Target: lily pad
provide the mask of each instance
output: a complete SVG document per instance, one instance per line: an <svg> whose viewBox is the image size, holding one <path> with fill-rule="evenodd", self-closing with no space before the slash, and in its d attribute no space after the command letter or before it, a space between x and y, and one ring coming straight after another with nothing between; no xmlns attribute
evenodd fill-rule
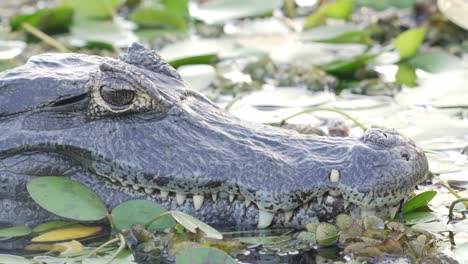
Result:
<svg viewBox="0 0 468 264"><path fill-rule="evenodd" d="M0 254L0 263L5 264L37 264L37 262L32 260L27 259L23 257L5 254Z"/></svg>
<svg viewBox="0 0 468 264"><path fill-rule="evenodd" d="M237 263L233 258L223 251L215 248L204 247L206 248L194 248L186 250L176 255L176 264L233 264Z"/></svg>
<svg viewBox="0 0 468 264"><path fill-rule="evenodd" d="M183 18L171 12L164 10L160 10L155 8L145 7L136 10L130 15L129 19L137 24L141 28L160 28L183 29L187 29L187 21Z"/></svg>
<svg viewBox="0 0 468 264"><path fill-rule="evenodd" d="M47 210L59 216L75 220L86 221L92 221L99 220L105 217L108 212L106 207L102 201L92 190L78 182L69 179L64 177L58 177L50 176L48 177L42 177L32 180L27 187L29 193L34 201Z"/></svg>
<svg viewBox="0 0 468 264"><path fill-rule="evenodd" d="M19 237L27 235L31 233L32 233L32 229L26 226L15 226L17 227L12 227L8 228L0 229L0 237Z"/></svg>
<svg viewBox="0 0 468 264"><path fill-rule="evenodd" d="M131 200L120 204L112 210L112 219L116 229L118 230L127 229L136 224L140 224L143 225L155 218L161 214L167 212L167 210L159 205L153 202L144 200ZM171 216L167 215L162 217L151 224L149 228L150 231L161 231L172 228L176 224Z"/></svg>
<svg viewBox="0 0 468 264"><path fill-rule="evenodd" d="M400 58L407 58L415 55L424 39L427 29L426 27L418 27L420 28L411 29L406 31L402 33L394 39L393 43L400 54Z"/></svg>
<svg viewBox="0 0 468 264"><path fill-rule="evenodd" d="M218 239L222 239L223 235L218 231L212 227L193 217L187 214L181 212L175 211L169 211L168 214L169 214L181 225L187 230L193 233L196 233L198 229L204 233L206 237L211 238Z"/></svg>
<svg viewBox="0 0 468 264"><path fill-rule="evenodd" d="M375 9L376 10L380 11L393 7L403 9L412 7L412 6L415 1L416 0L363 0L356 0L356 5L359 6L363 6Z"/></svg>
<svg viewBox="0 0 468 264"><path fill-rule="evenodd" d="M455 56L448 53L444 53L440 52L441 53L431 53L421 54L413 57L408 60L408 64L415 68L423 69L425 71L432 73L436 73L445 72L457 69L463 68L463 63L461 59Z"/></svg>
<svg viewBox="0 0 468 264"><path fill-rule="evenodd" d="M316 25L324 23L326 17L338 19L348 19L352 12L354 5L354 0L336 0L335 2L325 5L321 7L314 13L307 18L303 28L306 29L316 26Z"/></svg>
<svg viewBox="0 0 468 264"><path fill-rule="evenodd" d="M72 6L75 11L77 16L79 17L95 19L108 19L112 18L121 2L121 0L61 0L64 5Z"/></svg>
<svg viewBox="0 0 468 264"><path fill-rule="evenodd" d="M435 220L437 217L434 213L430 212L411 212L407 214L404 214L403 219L405 224L410 225L416 224L419 223L427 222Z"/></svg>
<svg viewBox="0 0 468 264"><path fill-rule="evenodd" d="M73 17L74 11L71 7L63 6L62 7L47 9L42 9L35 12L31 14L25 15L20 15L13 18L9 21L10 26L13 30L17 30L21 28L22 23L27 23L35 27L48 34L53 34L69 32L71 26L73 21Z"/></svg>
<svg viewBox="0 0 468 264"><path fill-rule="evenodd" d="M209 24L221 24L227 21L237 19L264 15L270 13L274 10L279 8L283 5L283 0L257 0L253 3L249 0L214 0L204 4L202 4L192 11L192 16L197 19L205 22Z"/></svg>
<svg viewBox="0 0 468 264"><path fill-rule="evenodd" d="M437 192L435 191L428 191L421 193L414 197L404 204L402 211L403 213L407 213L421 207L426 206L427 206L430 201L436 196Z"/></svg>
<svg viewBox="0 0 468 264"><path fill-rule="evenodd" d="M61 228L72 225L74 225L78 222L72 221L62 221L58 220L56 221L51 221L41 224L37 226L33 229L34 232L39 233L50 231L56 229Z"/></svg>

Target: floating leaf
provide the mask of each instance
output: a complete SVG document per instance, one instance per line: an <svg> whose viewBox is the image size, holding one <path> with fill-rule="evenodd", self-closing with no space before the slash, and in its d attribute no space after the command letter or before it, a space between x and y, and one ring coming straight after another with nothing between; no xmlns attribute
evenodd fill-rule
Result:
<svg viewBox="0 0 468 264"><path fill-rule="evenodd" d="M407 213L421 207L426 206L427 206L430 201L436 196L437 192L435 191L427 191L417 195L404 204L402 210L403 213Z"/></svg>
<svg viewBox="0 0 468 264"><path fill-rule="evenodd" d="M440 52L441 53L429 53L417 55L409 59L407 63L413 67L422 69L427 72L434 73L444 72L454 70L463 67L463 63L461 59L453 55L448 53L444 53Z"/></svg>
<svg viewBox="0 0 468 264"><path fill-rule="evenodd" d="M282 0L256 0L254 4L249 0L213 0L199 6L191 15L195 18L201 20L209 24L220 24L230 20L263 15L273 12L272 11L281 7L283 2Z"/></svg>
<svg viewBox="0 0 468 264"><path fill-rule="evenodd" d="M376 57L379 54L367 54L367 53L352 58L347 60L340 60L327 64L323 66L324 70L330 73L337 74L349 72L354 70L365 65Z"/></svg>
<svg viewBox="0 0 468 264"><path fill-rule="evenodd" d="M316 238L319 244L328 244L336 241L339 231L339 229L334 225L326 223L320 223L317 227L316 234Z"/></svg>
<svg viewBox="0 0 468 264"><path fill-rule="evenodd" d="M12 227L8 228L0 229L0 237L17 237L24 236L28 235L32 233L32 229L26 226L15 226L17 227Z"/></svg>
<svg viewBox="0 0 468 264"><path fill-rule="evenodd" d="M43 9L39 10L34 13L26 15L21 15L11 18L9 22L10 26L13 30L17 30L21 28L21 23L27 23L40 30L48 34L53 34L69 32L71 26L73 21L73 9L69 7L64 6L59 8Z"/></svg>
<svg viewBox="0 0 468 264"><path fill-rule="evenodd" d="M79 227L72 227L66 228L50 231L38 236L30 240L33 242L46 242L61 241L74 239L78 239L91 236L96 234L102 231L102 227L98 226L91 227L81 226Z"/></svg>
<svg viewBox="0 0 468 264"><path fill-rule="evenodd" d="M57 215L75 220L86 221L92 221L99 220L105 217L107 213L107 209L102 201L92 190L78 182L64 177L42 177L32 180L27 186L28 191L34 201L47 210Z"/></svg>
<svg viewBox="0 0 468 264"><path fill-rule="evenodd" d="M435 214L431 212L409 212L411 213L404 214L403 219L405 223L405 224L410 225L417 224L415 223L427 222L431 221L437 218Z"/></svg>
<svg viewBox="0 0 468 264"><path fill-rule="evenodd" d="M382 11L389 8L393 7L402 9L409 8L413 6L413 3L417 0L365 0L356 0L356 5L358 6L362 6L372 8L379 11Z"/></svg>
<svg viewBox="0 0 468 264"><path fill-rule="evenodd" d="M417 84L416 79L417 81L417 77L416 73L415 68L412 67L405 63L399 63L398 66L398 70L395 77L397 82L401 84L405 85L409 87L415 87Z"/></svg>
<svg viewBox="0 0 468 264"><path fill-rule="evenodd" d="M195 233L197 232L197 229L199 229L204 233L206 237L211 238L217 239L221 239L223 238L222 234L212 227L193 217L187 214L181 212L175 211L169 211L168 214L169 214L181 225L190 232Z"/></svg>
<svg viewBox="0 0 468 264"><path fill-rule="evenodd" d="M420 28L411 29L406 31L402 33L394 39L393 43L400 54L400 58L407 58L415 55L424 39L427 29L424 27L418 27Z"/></svg>
<svg viewBox="0 0 468 264"><path fill-rule="evenodd" d="M183 251L176 255L176 264L233 264L237 263L233 258L223 251L215 248L204 247L206 248L194 248Z"/></svg>
<svg viewBox="0 0 468 264"><path fill-rule="evenodd" d="M61 242L63 243L49 244L44 243L36 244L32 244L28 245L24 248L25 250L36 251L52 251L61 253L61 255L70 254L75 254L80 252L84 249L83 245L79 242L75 240L71 240L73 241Z"/></svg>
<svg viewBox="0 0 468 264"><path fill-rule="evenodd" d="M113 17L116 12L117 7L121 4L121 0L62 0L62 3L65 5L71 6L76 12L77 17L81 19L89 18L94 19L109 19Z"/></svg>
<svg viewBox="0 0 468 264"><path fill-rule="evenodd" d="M336 0L336 1L327 5L322 6L315 12L307 18L304 24L304 29L307 29L323 23L325 22L325 18L328 17L338 19L348 19L352 12L354 4L354 0Z"/></svg>
<svg viewBox="0 0 468 264"><path fill-rule="evenodd" d="M150 201L142 200L131 200L120 204L112 210L112 219L116 229L118 230L127 229L131 228L132 225L139 224L143 225L155 218L161 214L168 211L156 203ZM175 224L175 222L170 215L165 215L167 216L163 216L150 225L149 230L154 231L161 231L172 228Z"/></svg>
<svg viewBox="0 0 468 264"><path fill-rule="evenodd" d="M37 264L37 261L30 260L23 257L5 254L0 254L0 263L5 264Z"/></svg>
<svg viewBox="0 0 468 264"><path fill-rule="evenodd" d="M236 237L235 239L243 243L250 244L259 244L264 245L275 244L283 242L291 239L291 236L266 236L264 237Z"/></svg>
<svg viewBox="0 0 468 264"><path fill-rule="evenodd" d="M74 225L78 222L74 221L64 221L58 220L56 221L50 221L39 225L34 228L33 231L37 233L40 233L56 229L72 225Z"/></svg>
<svg viewBox="0 0 468 264"><path fill-rule="evenodd" d="M168 63L175 68L177 68L184 65L205 64L211 64L217 61L219 59L218 58L217 54L204 54L206 55L201 55L197 56L187 57L175 60L169 61Z"/></svg>
<svg viewBox="0 0 468 264"><path fill-rule="evenodd" d="M187 29L187 21L183 18L171 12L154 8L147 7L143 7L136 10L130 15L129 19L135 23L142 28L160 28L183 29Z"/></svg>

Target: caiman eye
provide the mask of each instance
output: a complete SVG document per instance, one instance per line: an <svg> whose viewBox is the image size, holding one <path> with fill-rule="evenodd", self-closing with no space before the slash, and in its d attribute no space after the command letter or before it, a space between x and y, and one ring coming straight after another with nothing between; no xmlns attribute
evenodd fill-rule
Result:
<svg viewBox="0 0 468 264"><path fill-rule="evenodd" d="M103 100L112 105L117 106L123 106L128 105L132 103L135 97L135 92L131 90L115 90L103 85L100 89L100 94Z"/></svg>

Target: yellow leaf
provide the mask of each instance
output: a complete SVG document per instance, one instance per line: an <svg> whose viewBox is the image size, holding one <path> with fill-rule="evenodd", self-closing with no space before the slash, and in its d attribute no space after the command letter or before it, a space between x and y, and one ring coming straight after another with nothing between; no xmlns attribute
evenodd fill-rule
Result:
<svg viewBox="0 0 468 264"><path fill-rule="evenodd" d="M40 244L31 244L24 247L25 250L34 251L52 251L61 253L61 255L68 254L77 253L82 251L84 247L81 243L75 240L71 240L73 241L61 242L63 243L47 244L42 243Z"/></svg>
<svg viewBox="0 0 468 264"><path fill-rule="evenodd" d="M71 254L81 252L83 249L83 245L79 242L75 240L71 240L73 241L70 241L59 243L54 244L52 250L55 251L60 252L60 255Z"/></svg>
<svg viewBox="0 0 468 264"><path fill-rule="evenodd" d="M55 230L48 232L33 238L31 241L34 242L49 242L76 239L87 237L95 234L100 232L103 228L99 226L91 227L81 226L83 227L72 227Z"/></svg>

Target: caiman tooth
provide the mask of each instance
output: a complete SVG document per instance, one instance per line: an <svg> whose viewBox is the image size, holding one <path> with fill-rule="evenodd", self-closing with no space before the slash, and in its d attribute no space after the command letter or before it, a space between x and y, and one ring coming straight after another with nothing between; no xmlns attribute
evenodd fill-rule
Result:
<svg viewBox="0 0 468 264"><path fill-rule="evenodd" d="M161 190L160 193L161 198L166 199L168 197L169 193L169 191Z"/></svg>
<svg viewBox="0 0 468 264"><path fill-rule="evenodd" d="M251 204L251 200L250 200L246 198L244 204L245 202L245 207L247 207Z"/></svg>
<svg viewBox="0 0 468 264"><path fill-rule="evenodd" d="M328 193L329 195L335 197L337 197L341 194L336 190L330 190Z"/></svg>
<svg viewBox="0 0 468 264"><path fill-rule="evenodd" d="M317 197L318 206L319 205L321 205L323 201L324 195L321 195Z"/></svg>
<svg viewBox="0 0 468 264"><path fill-rule="evenodd" d="M265 228L271 225L272 221L274 217L274 213L269 212L261 210L259 210L259 217L258 224L258 228Z"/></svg>
<svg viewBox="0 0 468 264"><path fill-rule="evenodd" d="M193 195L193 201L195 209L198 210L202 207L204 200L204 195Z"/></svg>
<svg viewBox="0 0 468 264"><path fill-rule="evenodd" d="M132 188L137 191L140 189L140 186L134 185L132 185Z"/></svg>
<svg viewBox="0 0 468 264"><path fill-rule="evenodd" d="M285 211L284 214L284 223L289 223L289 222L293 215L293 211L292 210L290 211Z"/></svg>
<svg viewBox="0 0 468 264"><path fill-rule="evenodd" d="M213 202L216 202L217 198L217 193L212 193L212 198Z"/></svg>
<svg viewBox="0 0 468 264"><path fill-rule="evenodd" d="M233 202L235 198L235 194L229 194L229 201L232 202Z"/></svg>
<svg viewBox="0 0 468 264"><path fill-rule="evenodd" d="M176 193L176 200L178 205L183 205L185 201L186 197L186 194L182 193Z"/></svg>
<svg viewBox="0 0 468 264"><path fill-rule="evenodd" d="M350 205L350 201L344 200L344 209L346 210L349 206Z"/></svg>
<svg viewBox="0 0 468 264"><path fill-rule="evenodd" d="M393 207L389 207L388 212L389 210L389 215L390 219L394 219L399 210L399 205Z"/></svg>
<svg viewBox="0 0 468 264"><path fill-rule="evenodd" d="M111 182L114 183L116 182L116 179L112 178L109 177L108 180L109 178Z"/></svg>
<svg viewBox="0 0 468 264"><path fill-rule="evenodd" d="M150 194L154 191L153 190L152 188L144 188L145 192L145 193Z"/></svg>
<svg viewBox="0 0 468 264"><path fill-rule="evenodd" d="M121 185L125 187L129 184L126 182L122 181L121 184Z"/></svg>
<svg viewBox="0 0 468 264"><path fill-rule="evenodd" d="M334 169L332 169L330 173L329 178L331 182L338 182L340 178L340 174L338 170Z"/></svg>

